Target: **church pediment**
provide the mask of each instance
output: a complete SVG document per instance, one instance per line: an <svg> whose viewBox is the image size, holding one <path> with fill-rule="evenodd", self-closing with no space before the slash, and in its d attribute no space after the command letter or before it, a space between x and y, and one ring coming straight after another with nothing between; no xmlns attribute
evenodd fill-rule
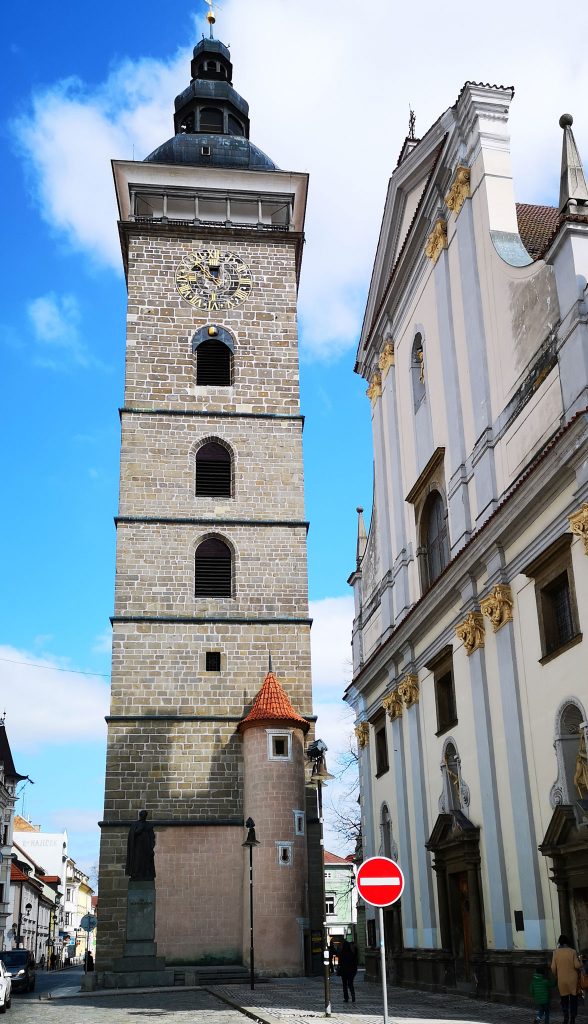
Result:
<svg viewBox="0 0 588 1024"><path fill-rule="evenodd" d="M545 856L552 856L575 847L588 846L588 800L579 800L576 805L559 805L554 810L543 840L539 847L540 852Z"/></svg>
<svg viewBox="0 0 588 1024"><path fill-rule="evenodd" d="M425 846L429 851L434 852L464 841L473 839L477 842L480 830L460 810L453 810L447 813L443 813L438 816L430 837Z"/></svg>

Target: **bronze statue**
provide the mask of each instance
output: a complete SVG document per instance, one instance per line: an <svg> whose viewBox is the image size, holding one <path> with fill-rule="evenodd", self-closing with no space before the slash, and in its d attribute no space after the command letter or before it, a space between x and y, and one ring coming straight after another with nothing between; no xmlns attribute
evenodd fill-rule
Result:
<svg viewBox="0 0 588 1024"><path fill-rule="evenodd" d="M150 881L155 879L154 849L156 840L153 826L147 822L147 810L141 810L137 822L130 827L127 842L127 855L125 869L125 873L132 881Z"/></svg>

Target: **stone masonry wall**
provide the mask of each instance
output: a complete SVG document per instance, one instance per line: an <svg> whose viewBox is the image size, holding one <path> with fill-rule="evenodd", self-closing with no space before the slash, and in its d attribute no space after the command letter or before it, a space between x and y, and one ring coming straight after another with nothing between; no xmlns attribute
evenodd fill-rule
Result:
<svg viewBox="0 0 588 1024"><path fill-rule="evenodd" d="M148 227L129 241L126 371L121 454L120 515L145 520L118 524L111 714L108 736L104 821L133 821L141 807L146 807L157 831L157 952L170 960L234 956L242 937L243 870L239 827L199 825L158 828L159 821L243 820L243 741L235 729L264 681L269 653L285 690L301 714L312 713L305 532L297 341L295 244L268 236L212 241L175 233L150 237ZM229 311L204 313L187 304L175 289L175 269L188 252L213 246L238 253L250 266L254 287L242 305ZM127 882L123 872L127 825L103 827L100 870L100 920L98 966L104 970L123 950ZM194 550L200 539L210 534L224 537L234 550L234 598L194 599ZM225 326L234 337L233 385L197 387L192 342L195 332L208 322ZM230 499L195 498L195 452L204 439L224 440L233 454L233 495ZM218 927L207 924L209 939L199 941L194 920L202 905L198 877L211 873L211 921L218 902ZM234 890L214 888L218 866L238 857L240 868ZM275 892L276 911L303 916L299 893ZM206 651L221 651L221 672L205 671ZM298 839L297 864L305 864L305 839ZM283 526L258 525L255 521L281 521ZM284 624L272 618L302 620ZM254 521L247 526L226 520Z"/></svg>

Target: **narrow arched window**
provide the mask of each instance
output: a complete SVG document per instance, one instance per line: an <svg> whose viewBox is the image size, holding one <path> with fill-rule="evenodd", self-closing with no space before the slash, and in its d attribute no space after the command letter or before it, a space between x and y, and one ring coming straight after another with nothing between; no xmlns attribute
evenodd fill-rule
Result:
<svg viewBox="0 0 588 1024"><path fill-rule="evenodd" d="M580 745L583 738L581 727L582 721L582 713L576 704L570 702L561 711L558 732L556 739L556 752L560 755L565 783L564 803L573 804L580 796L577 786L576 776L579 760Z"/></svg>
<svg viewBox="0 0 588 1024"><path fill-rule="evenodd" d="M415 336L413 343L411 362L411 371L414 411L418 409L426 394L425 377L424 348L422 335L419 331Z"/></svg>
<svg viewBox="0 0 588 1024"><path fill-rule="evenodd" d="M195 597L232 597L232 561L231 550L225 542L216 538L209 538L201 543L196 549L195 558Z"/></svg>
<svg viewBox="0 0 588 1024"><path fill-rule="evenodd" d="M201 132L218 133L223 133L223 114L222 110L215 108L203 108L200 113L200 128Z"/></svg>
<svg viewBox="0 0 588 1024"><path fill-rule="evenodd" d="M216 385L227 386L232 383L232 354L230 348L221 341L204 341L196 347L196 381L198 385Z"/></svg>
<svg viewBox="0 0 588 1024"><path fill-rule="evenodd" d="M216 442L209 442L199 449L196 456L196 496L231 497L231 486L232 466L230 453L224 446Z"/></svg>
<svg viewBox="0 0 588 1024"><path fill-rule="evenodd" d="M381 823L380 827L381 831L381 852L383 856L390 858L392 857L392 833L390 815L388 807L385 803L381 811Z"/></svg>
<svg viewBox="0 0 588 1024"><path fill-rule="evenodd" d="M445 568L449 561L449 547L445 504L441 495L438 491L433 491L428 498L423 511L421 541L425 549L426 556L427 582L429 586L438 578Z"/></svg>
<svg viewBox="0 0 588 1024"><path fill-rule="evenodd" d="M447 792L449 808L459 810L461 807L461 794L460 761L455 747L451 742L446 747L444 760L447 782Z"/></svg>

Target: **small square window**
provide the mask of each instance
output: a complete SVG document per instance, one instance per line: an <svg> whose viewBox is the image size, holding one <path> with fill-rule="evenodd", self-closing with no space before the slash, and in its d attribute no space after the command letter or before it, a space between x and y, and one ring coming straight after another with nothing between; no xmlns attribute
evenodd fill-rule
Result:
<svg viewBox="0 0 588 1024"><path fill-rule="evenodd" d="M221 668L221 651L206 651L206 672L220 672Z"/></svg>
<svg viewBox="0 0 588 1024"><path fill-rule="evenodd" d="M305 816L304 812L298 811L294 811L294 825L295 835L299 836L303 836L305 833Z"/></svg>
<svg viewBox="0 0 588 1024"><path fill-rule="evenodd" d="M291 760L291 732L283 730L278 731L268 731L268 756L269 760Z"/></svg>
<svg viewBox="0 0 588 1024"><path fill-rule="evenodd" d="M291 866L293 857L293 844L290 842L276 842L278 864L281 866Z"/></svg>

